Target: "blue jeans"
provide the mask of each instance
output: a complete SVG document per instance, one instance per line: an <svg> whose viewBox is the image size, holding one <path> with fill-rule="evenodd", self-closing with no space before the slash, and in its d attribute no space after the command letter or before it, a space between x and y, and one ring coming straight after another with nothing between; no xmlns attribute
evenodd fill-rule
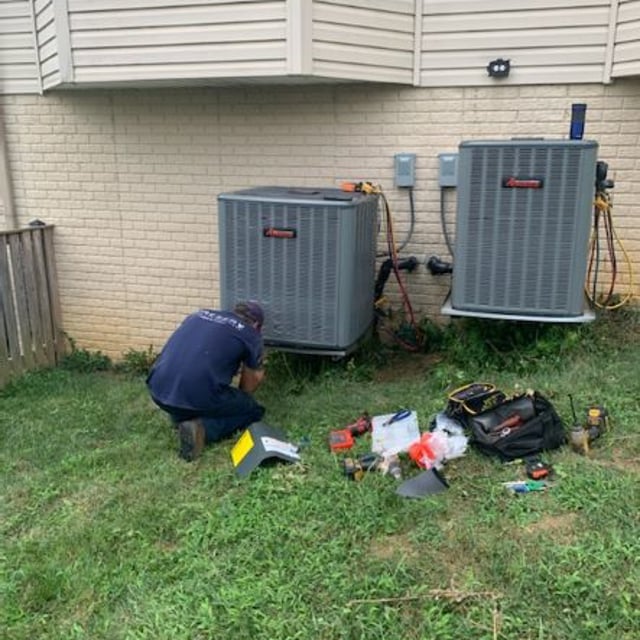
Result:
<svg viewBox="0 0 640 640"><path fill-rule="evenodd" d="M199 418L204 426L207 443L215 442L230 436L236 431L247 427L252 423L260 420L264 414L265 408L261 405L249 394L234 387L227 387L214 396L211 408L199 410L184 409L165 405L152 398L157 405L168 414L174 424L187 420Z"/></svg>

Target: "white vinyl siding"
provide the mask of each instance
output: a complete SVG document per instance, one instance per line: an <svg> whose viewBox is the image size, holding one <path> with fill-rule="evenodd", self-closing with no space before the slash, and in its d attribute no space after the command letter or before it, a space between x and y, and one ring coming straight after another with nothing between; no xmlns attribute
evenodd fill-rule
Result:
<svg viewBox="0 0 640 640"><path fill-rule="evenodd" d="M62 87L175 86L206 84L336 81L382 82L432 87L604 83L620 77L640 76L640 0L0 0L0 93L30 93ZM498 57L511 60L511 72L508 78L489 78L486 65Z"/></svg>
<svg viewBox="0 0 640 640"><path fill-rule="evenodd" d="M216 0L68 0L71 48L75 82L79 84L155 80L165 81L204 80L212 78L265 76L283 74L286 67L286 0L244 0L229 2Z"/></svg>
<svg viewBox="0 0 640 640"><path fill-rule="evenodd" d="M314 75L356 80L380 81L412 84L414 63L414 23L415 19L414 0L396 0L392 2L381 0L314 0L313 5L312 66Z"/></svg>
<svg viewBox="0 0 640 640"><path fill-rule="evenodd" d="M0 93L39 93L39 88L30 0L0 0Z"/></svg>
<svg viewBox="0 0 640 640"><path fill-rule="evenodd" d="M612 78L633 75L640 75L640 0L621 0L619 4L612 73Z"/></svg>
<svg viewBox="0 0 640 640"><path fill-rule="evenodd" d="M454 86L499 84L532 84L601 82L603 78L608 31L610 6L609 0L579 0L559 2L554 0L424 0L420 83L424 86ZM509 78L496 79L489 77L486 68L489 62L498 58L508 59L512 63Z"/></svg>
<svg viewBox="0 0 640 640"><path fill-rule="evenodd" d="M40 72L43 89L54 87L62 82L62 77L60 71L60 62L58 48L58 37L55 20L53 0L35 0L34 5L34 11Z"/></svg>

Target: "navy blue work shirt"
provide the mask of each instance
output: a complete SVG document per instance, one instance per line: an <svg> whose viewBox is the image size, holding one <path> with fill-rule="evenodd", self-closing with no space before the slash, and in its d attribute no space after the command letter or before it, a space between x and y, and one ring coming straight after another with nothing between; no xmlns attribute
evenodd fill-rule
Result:
<svg viewBox="0 0 640 640"><path fill-rule="evenodd" d="M251 369L260 369L262 364L263 341L259 331L231 312L202 309L187 317L170 337L154 364L147 379L148 388L153 398L166 406L194 410L203 410L215 407L215 394L230 384L242 363Z"/></svg>

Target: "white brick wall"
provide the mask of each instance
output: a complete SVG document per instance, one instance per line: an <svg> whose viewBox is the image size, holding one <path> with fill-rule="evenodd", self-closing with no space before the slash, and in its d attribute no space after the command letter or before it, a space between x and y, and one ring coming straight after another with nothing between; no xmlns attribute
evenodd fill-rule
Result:
<svg viewBox="0 0 640 640"><path fill-rule="evenodd" d="M56 250L65 329L82 347L102 350L116 358L129 348L159 347L183 316L196 307L218 303L217 193L258 185L332 186L349 179L367 179L382 184L393 210L398 243L405 237L409 220L408 194L393 187L393 155L402 151L417 153L416 230L406 252L423 260L435 253L448 260L439 220L438 152L455 152L461 139L525 136L567 137L572 102L588 102L586 135L600 142L600 158L608 162L614 178L615 223L637 268L640 272L640 80L631 80L610 85L502 87L435 89L400 88L380 85L65 92L43 96L6 96L0 99L5 124L17 213L22 225L37 217L56 225ZM416 311L437 316L450 284L448 277L432 277L423 266L405 279ZM447 216L452 225L455 207L454 193L447 192ZM397 289L391 277L386 290L391 294Z"/></svg>

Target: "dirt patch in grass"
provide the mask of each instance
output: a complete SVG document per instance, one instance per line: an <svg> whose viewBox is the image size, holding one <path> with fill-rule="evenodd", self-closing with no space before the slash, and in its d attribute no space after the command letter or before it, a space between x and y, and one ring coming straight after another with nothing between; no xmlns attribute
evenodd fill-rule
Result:
<svg viewBox="0 0 640 640"><path fill-rule="evenodd" d="M637 474L640 470L640 458L637 457L633 458L624 458L620 457L613 460L612 465L619 469Z"/></svg>
<svg viewBox="0 0 640 640"><path fill-rule="evenodd" d="M409 557L417 555L416 544L412 543L407 533L387 536L371 542L370 549L371 555L382 560L401 556Z"/></svg>
<svg viewBox="0 0 640 640"><path fill-rule="evenodd" d="M546 514L540 520L525 527L523 531L528 535L537 535L542 532L547 536L560 541L570 542L573 538L575 527L576 514L572 513L557 515Z"/></svg>
<svg viewBox="0 0 640 640"><path fill-rule="evenodd" d="M611 468L626 472L635 473L637 474L640 470L640 457L629 457L627 452L626 453L619 449L614 449L612 452L612 457L608 460L593 460L595 463L604 467Z"/></svg>
<svg viewBox="0 0 640 640"><path fill-rule="evenodd" d="M154 545L153 545L158 552L170 554L174 552L178 549L178 544L174 541L162 540L154 541Z"/></svg>
<svg viewBox="0 0 640 640"><path fill-rule="evenodd" d="M407 353L403 352L392 355L384 365L377 369L373 379L377 382L387 382L396 381L400 379L413 379L421 377L432 369L434 365L442 361L443 357L441 354Z"/></svg>
<svg viewBox="0 0 640 640"><path fill-rule="evenodd" d="M369 549L371 556L383 561L396 562L401 559L406 559L417 571L421 566L428 575L432 584L446 586L451 585L462 577L469 568L469 554L463 553L459 549L446 544L436 550L429 546L425 547L423 543L416 543L409 534L403 533L383 537L372 542Z"/></svg>

